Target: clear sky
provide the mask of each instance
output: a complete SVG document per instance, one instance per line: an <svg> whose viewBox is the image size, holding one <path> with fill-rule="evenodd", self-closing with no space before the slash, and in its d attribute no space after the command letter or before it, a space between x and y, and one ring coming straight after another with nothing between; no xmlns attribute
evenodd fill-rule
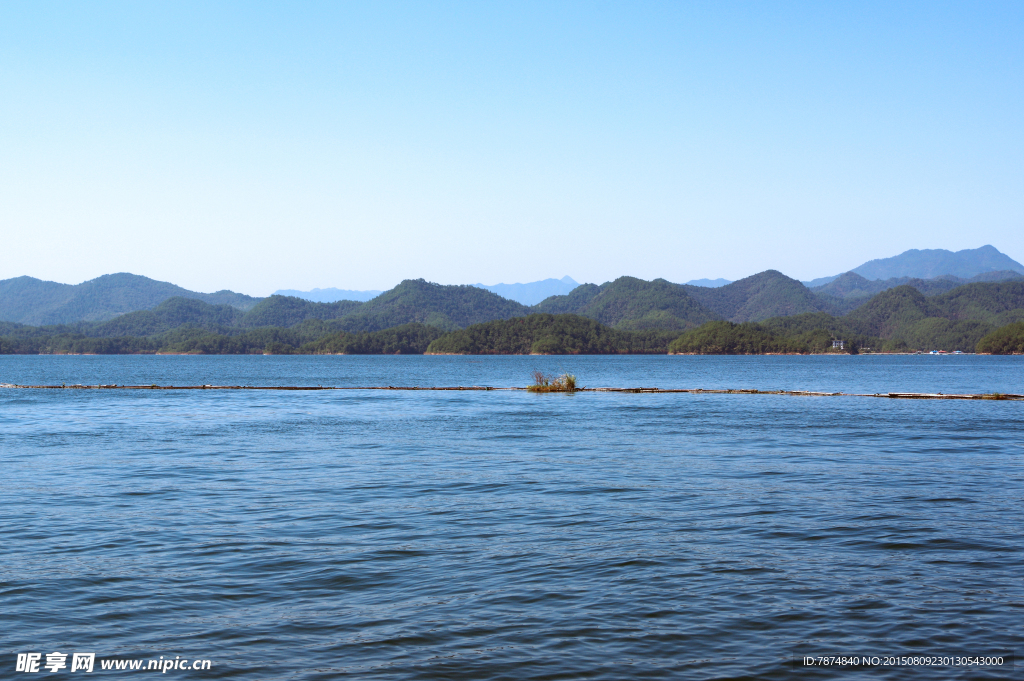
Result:
<svg viewBox="0 0 1024 681"><path fill-rule="evenodd" d="M279 288L388 289L406 277L456 284L529 281L566 275L598 283L626 274L649 279L737 278L771 268L802 279L832 274L911 248L974 248L988 243L1024 261L1024 3L542 2L386 3L0 2L0 279L26 275L74 284L105 273L128 271L203 291L230 289L260 296Z"/></svg>

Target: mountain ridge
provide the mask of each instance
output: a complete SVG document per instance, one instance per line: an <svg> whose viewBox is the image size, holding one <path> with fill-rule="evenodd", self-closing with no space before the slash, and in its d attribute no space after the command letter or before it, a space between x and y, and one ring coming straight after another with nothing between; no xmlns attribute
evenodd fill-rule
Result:
<svg viewBox="0 0 1024 681"><path fill-rule="evenodd" d="M771 271L755 275L710 303L724 314L758 316L780 309L793 315L732 323L690 297L684 285L625 277L602 286L583 285L571 294L547 302L583 308L589 316L542 313L473 286L441 286L420 280L404 281L377 305L348 301L326 304L273 295L249 311L182 297L170 298L153 309L131 312L111 320L39 327L0 321L0 354L189 352L202 354L293 353L421 353L437 340L436 351L447 353L646 353L667 351L721 354L758 354L766 352L829 352L833 338L843 338L854 347L870 347L887 351L929 348L969 351L992 335L991 352L1007 352L1016 347L1018 330L999 331L1024 319L1024 280L962 284L946 292L928 296L907 283L881 292L843 317L820 311L797 311L807 302L782 296L764 300L765 292L792 291L793 280ZM405 321L411 313L427 319L431 324Z"/></svg>
<svg viewBox="0 0 1024 681"><path fill-rule="evenodd" d="M171 297L191 298L214 304L228 304L241 309L250 309L260 299L226 290L210 293L193 292L170 283L128 273L116 273L101 276L75 285L46 281L26 276L0 281L0 320L36 325L59 324L83 321L102 321L130 312L151 308Z"/></svg>
<svg viewBox="0 0 1024 681"><path fill-rule="evenodd" d="M967 280L987 272L1012 271L1024 275L1024 265L1007 256L991 245L985 245L975 249L963 249L955 252L944 249L911 249L892 257L871 260L848 271L859 275L870 281L903 278L932 279L947 275ZM842 274L801 282L810 288L822 287L839 278Z"/></svg>
<svg viewBox="0 0 1024 681"><path fill-rule="evenodd" d="M35 326L71 325L93 330L91 325L143 310L153 310L169 299L179 298L229 306L241 312L204 310L178 302L160 310L155 318L139 315L117 322L127 328L163 328L192 314L199 326L224 325L248 328L277 327L290 328L307 320L330 322L351 332L374 332L413 322L449 330L487 321L517 317L533 313L578 314L622 330L687 329L717 319L735 323L758 322L770 318L816 313L844 316L884 291L908 284L928 298L970 283L1024 280L1024 275L1016 269L990 269L999 266L1023 267L991 246L961 251L911 250L893 258L874 260L861 267L891 264L945 269L963 265L986 270L965 278L949 272L929 278L903 276L871 280L854 270L828 279L828 283L811 288L773 269L735 281L699 280L701 285L623 277L600 284L578 284L569 277L519 284L441 286L421 280L408 280L365 301L343 299L324 302L277 294L262 299L228 291L200 293L138 275L118 272L72 286L23 276L0 282L0 320ZM541 295L549 285L562 292L529 305L501 295L496 289L510 296ZM318 289L326 299L346 291ZM348 292L368 296L374 291Z"/></svg>
<svg viewBox="0 0 1024 681"><path fill-rule="evenodd" d="M344 300L360 302L366 302L384 292L379 290L349 290L334 288L315 288L308 291L285 289L276 290L272 295L276 295L299 298L313 302L324 303L332 303Z"/></svg>

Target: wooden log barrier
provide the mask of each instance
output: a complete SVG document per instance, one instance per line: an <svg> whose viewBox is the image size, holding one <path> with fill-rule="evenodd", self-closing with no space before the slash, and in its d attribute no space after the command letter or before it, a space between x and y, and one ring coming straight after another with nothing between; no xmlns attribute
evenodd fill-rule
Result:
<svg viewBox="0 0 1024 681"><path fill-rule="evenodd" d="M44 390L54 389L75 390L261 390L286 391L367 390L416 391L528 391L525 387L458 386L261 386L247 385L214 385L210 384L178 386L172 385L65 384L55 385L28 385L8 383L0 383L0 389L21 389ZM893 392L872 394L794 390L722 389L661 389L654 387L596 387L576 389L570 392L654 393L659 394L675 393L751 395L779 395L813 397L868 397L900 399L979 400L1001 400L1024 401L1024 394L1003 393L961 394Z"/></svg>

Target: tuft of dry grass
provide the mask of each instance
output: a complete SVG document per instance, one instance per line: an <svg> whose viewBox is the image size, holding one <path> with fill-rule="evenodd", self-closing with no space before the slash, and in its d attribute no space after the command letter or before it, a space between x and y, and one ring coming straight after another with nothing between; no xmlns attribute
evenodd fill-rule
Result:
<svg viewBox="0 0 1024 681"><path fill-rule="evenodd" d="M554 377L543 374L541 371L533 371L534 384L526 388L532 392L574 392L580 389L576 384L576 377L568 373L564 373L560 376Z"/></svg>

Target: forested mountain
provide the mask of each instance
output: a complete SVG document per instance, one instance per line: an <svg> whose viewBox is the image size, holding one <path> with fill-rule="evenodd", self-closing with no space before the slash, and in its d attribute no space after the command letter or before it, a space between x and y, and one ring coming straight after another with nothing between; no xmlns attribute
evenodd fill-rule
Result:
<svg viewBox="0 0 1024 681"><path fill-rule="evenodd" d="M1024 318L1024 282L966 284L935 297L926 297L915 288L905 285L882 292L860 307L841 319L853 332L875 336L912 348L972 351L981 338L999 327Z"/></svg>
<svg viewBox="0 0 1024 681"><path fill-rule="evenodd" d="M548 298L533 308L537 312L556 314L571 313L589 317L616 328L629 329L680 329L691 328L717 318L736 322L755 321L775 316L823 310L828 306L799 282L775 271L767 271L718 287L712 287L675 284L659 279L649 282L631 277L623 277L599 286L592 284L581 285L567 295Z"/></svg>
<svg viewBox="0 0 1024 681"><path fill-rule="evenodd" d="M214 293L196 293L169 283L156 281L142 276L124 273L103 276L77 285L70 285L44 281L27 276L0 281L0 320L37 325L62 324L80 321L102 321L130 312L152 308L170 297L192 298L213 304L226 304L243 310L251 308L260 299L228 291L221 291Z"/></svg>
<svg viewBox="0 0 1024 681"><path fill-rule="evenodd" d="M881 337L890 337L899 330L929 317L940 318L940 312L919 290L905 284L883 292L875 296L868 302L854 310L845 316L846 321L859 332Z"/></svg>
<svg viewBox="0 0 1024 681"><path fill-rule="evenodd" d="M445 330L462 328L477 323L526 315L530 310L521 304L501 297L489 291L471 285L448 286L431 283L420 279L404 281L393 289L384 293L340 318L341 328L347 331L375 331L410 323L422 323Z"/></svg>
<svg viewBox="0 0 1024 681"><path fill-rule="evenodd" d="M1010 282L980 283L963 285L929 300L941 311L941 316L955 320L977 320L995 324L1006 324L1024 317L1024 280Z"/></svg>
<svg viewBox="0 0 1024 681"><path fill-rule="evenodd" d="M462 354L640 354L656 353L735 354L848 352L867 347L875 351L905 351L913 349L974 350L997 353L1020 352L1022 330L1019 324L997 328L1009 320L1024 320L1024 309L1014 307L1021 290L966 289L943 297L926 298L909 285L886 291L852 314L841 318L819 312L741 323L716 320L688 330L617 330L585 316L538 314L483 323L445 334L435 326L408 324L372 332L351 333L339 330L339 321L308 318L290 328L272 327L245 328L237 325L241 313L228 306L213 306L187 299L175 298L150 311L139 311L108 322L64 326L34 327L7 322L0 323L0 354L98 353L103 354L171 352L210 354L376 353L401 354L424 352ZM948 318L964 314L987 314L992 321ZM831 347L832 339L844 339L846 349L836 350Z"/></svg>
<svg viewBox="0 0 1024 681"><path fill-rule="evenodd" d="M704 329L679 342L678 352L827 351L825 341L837 338L876 350L935 349L971 351L984 336L1024 318L1024 279L964 284L952 277L872 282L850 272L824 288L836 295L816 295L800 283L772 270L717 288L700 287L623 277L601 285L583 284L566 295L552 296L531 309L475 286L445 286L412 279L368 302L344 301L320 303L279 295L263 299L246 311L230 305L214 305L192 297L173 296L152 307L104 320L37 326L0 321L3 347L12 352L332 352L420 352L436 339L436 352L528 352L561 353L654 352L685 331ZM152 293L151 280L126 274L126 281ZM860 293L899 281L908 281L868 297ZM64 292L69 288L42 282L42 290ZM1005 278L1005 273L984 273L982 278Z"/></svg>
<svg viewBox="0 0 1024 681"><path fill-rule="evenodd" d="M1008 270L998 270L977 275L968 279L960 279L960 283L992 283L996 282L1024 280L1024 274Z"/></svg>
<svg viewBox="0 0 1024 681"><path fill-rule="evenodd" d="M231 335L236 335L253 328L291 328L310 322L331 322L322 329L355 332L377 331L412 323L423 323L445 331L493 319L521 316L529 312L524 306L473 286L442 286L417 280L407 281L371 302L339 301L335 303L317 303L292 297L274 295L262 300L246 312L224 305L211 305L202 301L179 297L168 299L152 309L129 313L104 322L84 322L39 327L0 322L0 333L22 337L73 334L101 338L156 335L185 326Z"/></svg>
<svg viewBox="0 0 1024 681"><path fill-rule="evenodd" d="M926 297L918 290L908 285L900 286L878 294L869 301L848 314L845 318L852 328L862 332L885 337L891 337L904 331L911 325L929 318L960 322L973 321L1000 326L1024 318L1024 282L989 283L967 284L933 297Z"/></svg>
<svg viewBox="0 0 1024 681"><path fill-rule="evenodd" d="M603 287L590 283L580 285L567 294L551 296L532 307L532 311L536 313L557 314L579 314L601 291Z"/></svg>
<svg viewBox="0 0 1024 681"><path fill-rule="evenodd" d="M81 323L72 325L76 331L95 337L149 336L164 333L185 325L212 330L225 329L239 325L245 313L234 307L227 305L212 305L202 301L180 297L175 297L166 300L150 310L142 310L125 314L104 322L94 323Z"/></svg>
<svg viewBox="0 0 1024 681"><path fill-rule="evenodd" d="M1005 326L990 333L981 339L975 348L978 353L999 354L1024 354L1024 320Z"/></svg>
<svg viewBox="0 0 1024 681"><path fill-rule="evenodd" d="M589 318L569 314L555 315L539 313L522 318L481 324L445 334L430 344L427 354L665 354L722 354L811 353L854 352L860 341L847 342L845 349L833 349L832 340L838 337L826 327L837 321L821 312L803 315L802 323L792 328L782 325L773 325L771 320L761 323L734 323L720 320L709 322L684 332L659 330L631 331L611 328ZM881 339L866 337L862 339L880 345Z"/></svg>
<svg viewBox="0 0 1024 681"><path fill-rule="evenodd" d="M341 301L333 303L317 303L293 297L275 295L261 300L245 312L231 306L210 304L194 299L179 297L167 299L152 309L135 311L104 322L80 322L69 324L19 328L8 325L8 332L19 335L57 335L65 333L82 334L93 337L143 336L163 333L183 325L238 334L244 329L269 327L290 328L309 320L333 321L331 327L352 332L376 331L411 323L423 323L445 330L460 328L474 323L529 314L528 308L474 286L443 286L416 280L404 282L371 302Z"/></svg>
<svg viewBox="0 0 1024 681"><path fill-rule="evenodd" d="M413 323L374 332L358 333L349 333L343 332L326 336L315 342L302 346L299 350L313 354L424 354L431 342L444 333L434 326Z"/></svg>
<svg viewBox="0 0 1024 681"><path fill-rule="evenodd" d="M712 288L684 285L684 290L704 307L714 312L719 318L735 322L758 321L772 317L818 311L824 308L823 302L800 282L772 269L717 288Z"/></svg>
<svg viewBox="0 0 1024 681"><path fill-rule="evenodd" d="M363 303L347 300L338 301L333 303L319 303L288 296L273 295L260 301L239 319L239 325L248 328L271 326L284 327L291 327L307 319L327 320L340 318L362 307Z"/></svg>
<svg viewBox="0 0 1024 681"><path fill-rule="evenodd" d="M716 318L715 314L698 303L688 294L683 286L658 279L650 282L632 277L622 277L599 286L591 284L581 286L565 296L555 296L544 301L534 308L537 312L556 313L569 313L588 317L615 328L632 330L655 329L683 329L693 327Z"/></svg>
<svg viewBox="0 0 1024 681"><path fill-rule="evenodd" d="M853 272L848 272L841 275L826 285L812 288L811 291L817 295L829 298L847 300L851 299L855 300L857 305L861 304L872 296L892 288L902 285L909 285L926 295L932 295L944 292L964 283L964 280L951 276L932 279L926 279L903 277L884 280L869 280Z"/></svg>
<svg viewBox="0 0 1024 681"><path fill-rule="evenodd" d="M980 274L969 279L963 279L950 275L929 279L903 277L884 280L869 280L853 272L847 272L825 285L810 289L825 301L829 309L837 314L845 314L867 301L870 297L889 289L904 285L912 286L926 296L941 294L968 283L1024 280L1024 275L1012 271L1005 270Z"/></svg>
<svg viewBox="0 0 1024 681"><path fill-rule="evenodd" d="M747 322L738 324L726 321L716 321L686 332L671 342L668 348L669 354L753 355L770 354L790 354L827 353L832 352L832 336L826 331L817 328L801 334L779 334L759 323Z"/></svg>

